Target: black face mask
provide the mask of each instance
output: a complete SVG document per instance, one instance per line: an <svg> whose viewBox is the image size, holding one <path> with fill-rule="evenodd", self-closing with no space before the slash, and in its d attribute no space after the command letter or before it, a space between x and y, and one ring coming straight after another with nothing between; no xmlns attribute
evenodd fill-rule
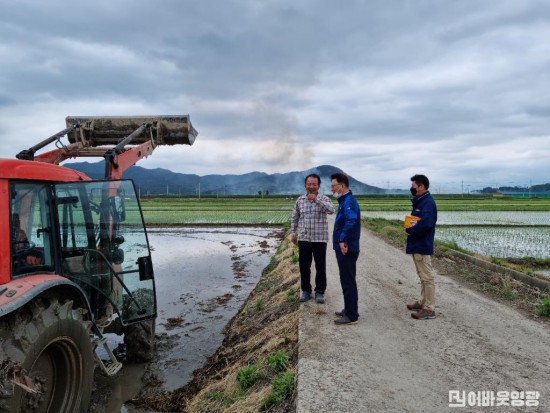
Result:
<svg viewBox="0 0 550 413"><path fill-rule="evenodd" d="M416 196L417 192L417 188L415 188L411 187L410 190L411 194L414 196Z"/></svg>

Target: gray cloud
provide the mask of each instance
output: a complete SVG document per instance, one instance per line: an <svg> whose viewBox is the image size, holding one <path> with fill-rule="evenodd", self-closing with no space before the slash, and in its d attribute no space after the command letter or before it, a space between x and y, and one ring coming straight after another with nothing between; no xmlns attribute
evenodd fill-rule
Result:
<svg viewBox="0 0 550 413"><path fill-rule="evenodd" d="M365 182L385 187L389 181L406 188L410 174L422 170L443 188L457 187L467 180L473 188L506 181L521 184L550 182L550 175L545 163L550 122L550 45L550 5L543 1L525 0L440 2L435 0L404 1L352 0L342 3L318 0L257 2L252 0L202 1L72 1L0 0L0 57L3 63L0 75L0 117L9 120L0 130L0 156L13 157L14 148L27 147L63 128L66 115L109 115L189 113L200 134L195 147L160 149L142 165L202 175L215 173L276 172L305 169L321 164L333 164Z"/></svg>

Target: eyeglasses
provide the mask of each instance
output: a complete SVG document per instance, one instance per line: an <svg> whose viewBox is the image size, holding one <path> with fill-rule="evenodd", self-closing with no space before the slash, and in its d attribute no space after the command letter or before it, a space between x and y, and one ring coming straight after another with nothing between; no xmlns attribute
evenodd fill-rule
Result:
<svg viewBox="0 0 550 413"><path fill-rule="evenodd" d="M331 184L331 188L335 188L335 187L343 185L340 183L336 183L338 184Z"/></svg>

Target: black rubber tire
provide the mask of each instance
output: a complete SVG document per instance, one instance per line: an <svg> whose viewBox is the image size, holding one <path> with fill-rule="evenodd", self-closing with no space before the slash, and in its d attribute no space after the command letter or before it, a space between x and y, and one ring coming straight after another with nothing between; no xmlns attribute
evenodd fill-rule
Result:
<svg viewBox="0 0 550 413"><path fill-rule="evenodd" d="M22 367L26 373L41 390L39 394L33 394L11 384L9 377L0 377L0 412L44 412L67 413L80 412L85 413L88 409L93 382L94 362L93 350L89 335L92 324L84 319L86 311L80 308L73 308L73 300L67 300L61 303L56 299L37 298L22 308L0 319L0 360L10 360L4 363Z"/></svg>
<svg viewBox="0 0 550 413"><path fill-rule="evenodd" d="M155 320L150 320L128 325L123 328L124 337L124 341L126 348L126 360L132 362L145 362L150 361L154 358L155 344Z"/></svg>

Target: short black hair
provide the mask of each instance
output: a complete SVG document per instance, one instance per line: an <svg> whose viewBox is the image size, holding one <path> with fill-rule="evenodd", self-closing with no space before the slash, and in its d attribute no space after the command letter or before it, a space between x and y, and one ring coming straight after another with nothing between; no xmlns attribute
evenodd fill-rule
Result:
<svg viewBox="0 0 550 413"><path fill-rule="evenodd" d="M316 178L318 181L319 187L321 184L321 179L319 175L313 173L306 176L306 177L304 181L304 186L307 182L307 179L311 177L314 178Z"/></svg>
<svg viewBox="0 0 550 413"><path fill-rule="evenodd" d="M344 184L348 189L349 187L349 180L348 176L344 173L343 172L339 172L331 175L331 180L335 180L339 183Z"/></svg>
<svg viewBox="0 0 550 413"><path fill-rule="evenodd" d="M422 184L426 189L426 190L429 189L429 184L430 186L429 180L426 175L418 174L416 175L415 175L410 178L411 182L415 182L418 186L418 184Z"/></svg>

